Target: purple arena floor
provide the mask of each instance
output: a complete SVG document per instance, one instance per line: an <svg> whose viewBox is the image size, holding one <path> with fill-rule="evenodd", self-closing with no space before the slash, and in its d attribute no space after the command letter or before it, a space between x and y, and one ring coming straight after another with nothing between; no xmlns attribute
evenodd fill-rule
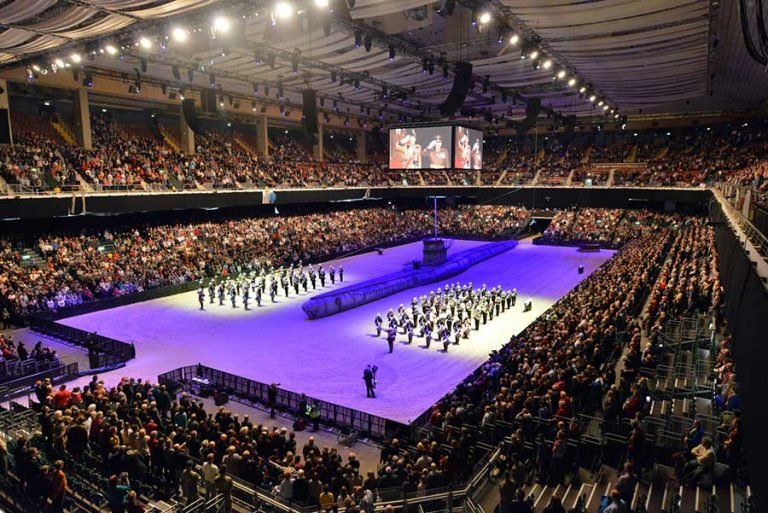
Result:
<svg viewBox="0 0 768 513"><path fill-rule="evenodd" d="M200 362L211 367L267 383L276 382L283 388L404 423L416 418L484 362L491 351L500 347L612 256L614 252L581 253L575 248L537 246L524 242L512 250L479 264L449 281L518 289L518 305L471 334L469 339L443 353L440 343L426 349L423 339L415 338L413 345L404 344L405 336L400 334L393 354L389 354L385 338L376 338L373 322L376 313L410 303L412 297L428 293L445 282L409 290L330 317L309 321L300 306L313 292L287 298L279 296L279 304L262 303L262 307L254 310L232 309L231 305L206 305L206 311L199 311L196 291L66 319L62 323L136 344L137 357L115 373L155 380L159 374L175 368ZM372 253L345 258L332 263L344 265L346 285L402 269L421 256L421 242L385 250L383 255ZM367 363L379 366L377 399L366 399L362 372ZM484 244L480 242L456 240L450 252L457 252ZM522 302L530 297L534 310L523 314ZM334 286L326 285L322 292L342 287L338 283ZM577 275L577 266L584 264L585 274Z"/></svg>

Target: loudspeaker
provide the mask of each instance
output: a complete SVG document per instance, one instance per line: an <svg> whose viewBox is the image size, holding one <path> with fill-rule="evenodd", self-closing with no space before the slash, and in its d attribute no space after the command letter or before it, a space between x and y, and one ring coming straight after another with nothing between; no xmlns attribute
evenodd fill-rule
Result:
<svg viewBox="0 0 768 513"><path fill-rule="evenodd" d="M561 144L565 149L572 141L574 137L574 132L577 119L575 115L570 115L565 118L564 123L564 130L560 138Z"/></svg>
<svg viewBox="0 0 768 513"><path fill-rule="evenodd" d="M182 101L182 110L184 119L187 125L193 132L198 133L200 132L200 128L199 124L196 110L194 100L190 99L186 99Z"/></svg>
<svg viewBox="0 0 768 513"><path fill-rule="evenodd" d="M202 112L207 113L216 113L218 105L216 95L216 90L213 88L205 89L201 97L202 104L201 107Z"/></svg>
<svg viewBox="0 0 768 513"><path fill-rule="evenodd" d="M452 88L447 98L440 106L440 112L445 116L453 115L458 110L462 107L467 94L471 88L473 64L465 62L457 62L455 65L455 75Z"/></svg>
<svg viewBox="0 0 768 513"><path fill-rule="evenodd" d="M318 133L318 125L316 99L316 91L312 89L307 89L302 92L303 102L303 126L305 131L310 134L314 134Z"/></svg>
<svg viewBox="0 0 768 513"><path fill-rule="evenodd" d="M9 109L0 109L0 144L12 144L11 129L10 124Z"/></svg>

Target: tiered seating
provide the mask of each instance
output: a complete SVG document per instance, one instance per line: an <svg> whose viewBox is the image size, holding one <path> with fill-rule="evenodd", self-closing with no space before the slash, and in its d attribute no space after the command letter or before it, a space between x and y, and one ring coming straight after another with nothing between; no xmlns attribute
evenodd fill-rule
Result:
<svg viewBox="0 0 768 513"><path fill-rule="evenodd" d="M275 266L301 260L307 262L380 243L406 240L429 233L430 227L421 210L364 209L303 216L283 216L275 218L233 219L220 222L188 225L153 226L115 231L84 233L78 236L45 235L31 242L46 260L44 265L22 266L22 256L11 241L0 241L0 289L9 308L19 313L58 309L100 298L118 296L199 279L204 273L217 274L230 265L252 265L254 261L271 261ZM488 230L484 216L479 215L463 219L467 226L451 225L450 229L470 233ZM502 207L496 220L504 219L503 212L519 212L515 207ZM445 220L449 223L451 209L447 209Z"/></svg>

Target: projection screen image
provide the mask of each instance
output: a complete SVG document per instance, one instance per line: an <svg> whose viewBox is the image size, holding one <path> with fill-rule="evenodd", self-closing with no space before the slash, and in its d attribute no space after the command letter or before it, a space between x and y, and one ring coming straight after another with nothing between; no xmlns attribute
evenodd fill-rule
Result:
<svg viewBox="0 0 768 513"><path fill-rule="evenodd" d="M390 141L389 164L389 169L447 169L451 167L452 149L452 126L430 127L396 128L390 129L389 134Z"/></svg>
<svg viewBox="0 0 768 513"><path fill-rule="evenodd" d="M455 139L456 149L455 155L454 168L459 169L482 169L483 163L483 135L482 131L463 127L455 127L456 133Z"/></svg>

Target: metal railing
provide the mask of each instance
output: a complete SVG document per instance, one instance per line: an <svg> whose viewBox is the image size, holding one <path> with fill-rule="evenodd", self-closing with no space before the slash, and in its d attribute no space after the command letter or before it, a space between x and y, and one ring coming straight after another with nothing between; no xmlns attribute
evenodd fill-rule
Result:
<svg viewBox="0 0 768 513"><path fill-rule="evenodd" d="M33 391L35 382L49 378L53 384L59 384L79 377L79 368L77 362L66 365L64 365L37 373L28 375L21 378L3 383L0 387L0 405L4 404L10 401L29 394ZM23 401L20 404L27 406Z"/></svg>
<svg viewBox="0 0 768 513"><path fill-rule="evenodd" d="M135 349L133 345L124 342L69 326L57 323L41 316L32 316L28 319L32 330L70 343L88 350L91 368L109 367L123 363L135 357Z"/></svg>
<svg viewBox="0 0 768 513"><path fill-rule="evenodd" d="M717 202L734 218L736 223L756 249L762 259L768 260L768 237L764 234L744 215L743 210L739 210L738 200L741 187L730 184L721 184L716 185L715 196L719 201Z"/></svg>
<svg viewBox="0 0 768 513"><path fill-rule="evenodd" d="M315 405L319 408L321 422L330 427L350 428L364 433L372 438L383 439L407 428L405 425L357 410L278 388L275 404L276 409L295 412L308 405ZM269 405L268 390L271 385L200 365L179 368L158 376L159 383L168 385L177 384L187 388L192 387L194 383L208 382L210 387L220 393L227 393L246 403Z"/></svg>

